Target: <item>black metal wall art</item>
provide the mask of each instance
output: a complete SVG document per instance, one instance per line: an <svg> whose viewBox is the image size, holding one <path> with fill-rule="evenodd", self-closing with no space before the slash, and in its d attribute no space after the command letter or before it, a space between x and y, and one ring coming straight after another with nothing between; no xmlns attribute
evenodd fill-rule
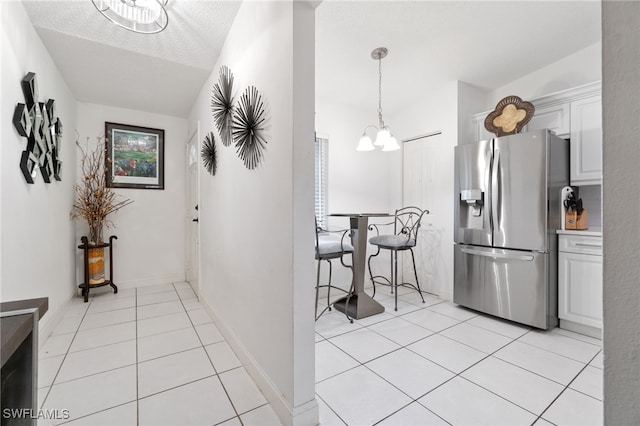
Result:
<svg viewBox="0 0 640 426"><path fill-rule="evenodd" d="M219 132L222 142L224 146L230 146L233 141L232 135L233 107L233 103L234 99L232 94L234 77L232 71L226 66L221 66L219 80L213 87L213 91L211 103L211 107L215 124Z"/></svg>
<svg viewBox="0 0 640 426"><path fill-rule="evenodd" d="M217 170L217 154L216 149L215 138L213 132L209 132L204 138L203 145L201 150L201 154L203 162L205 168L211 175L215 175Z"/></svg>
<svg viewBox="0 0 640 426"><path fill-rule="evenodd" d="M249 86L243 93L240 98L233 117L233 128L232 133L236 148L236 152L243 161L245 166L249 169L254 169L259 163L261 159L267 143L265 131L266 123L266 115L264 103L260 94L255 86Z"/></svg>
<svg viewBox="0 0 640 426"><path fill-rule="evenodd" d="M62 137L62 122L55 114L55 102L52 98L44 102L38 102L38 89L35 73L29 72L22 80L21 85L26 104L18 103L14 111L13 123L19 135L27 138L27 149L21 154L20 168L27 183L32 184L39 168L44 181L50 184L52 176L55 180L61 181L61 171L62 163L59 159L60 148Z"/></svg>

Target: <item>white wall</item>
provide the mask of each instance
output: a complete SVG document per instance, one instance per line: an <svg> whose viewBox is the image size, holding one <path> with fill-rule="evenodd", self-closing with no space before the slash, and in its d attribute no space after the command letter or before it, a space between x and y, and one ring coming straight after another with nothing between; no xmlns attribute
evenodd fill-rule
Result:
<svg viewBox="0 0 640 426"><path fill-rule="evenodd" d="M392 175L391 167L400 157L399 152L383 152L379 149L365 152L356 151L356 145L366 125L377 124L377 114L374 108L368 109L360 109L330 100L317 98L315 109L315 128L319 135L328 136L328 213L374 212L392 213L400 206L390 201L397 196L393 192L397 189L396 180ZM342 267L338 261L334 261L332 284L348 290L351 282L351 271ZM349 219L344 217L329 217L329 229L334 230L341 230L349 228ZM372 262L372 268L374 275L388 273L388 262L381 266L376 262ZM321 269L321 282L326 282L328 278L328 268L325 263ZM389 223L389 218L370 218L370 223ZM368 245L367 256L375 252L375 247ZM395 131L395 124L392 119L385 122ZM342 293L334 292L332 299L343 297ZM371 285L369 280L365 278L365 287ZM369 136L375 139L375 134L370 130Z"/></svg>
<svg viewBox="0 0 640 426"><path fill-rule="evenodd" d="M603 6L603 105L604 142L603 147L604 171L604 249L603 253L604 293L604 424L613 425L637 424L640 416L640 370L637 363L640 358L640 288L637 281L640 276L640 264L637 259L640 248L640 192L627 189L640 187L640 176L638 172L640 123L638 119L640 115L640 78L640 3L604 1Z"/></svg>
<svg viewBox="0 0 640 426"><path fill-rule="evenodd" d="M60 316L62 307L76 290L75 273L76 238L75 229L69 215L74 194L76 152L74 148L74 128L76 121L76 101L30 22L21 2L0 2L1 26L1 76L0 153L1 234L0 257L1 270L0 281L0 300L4 301L43 297L49 297L49 311L41 321L41 330ZM26 148L26 139L18 134L11 121L16 103L25 103L20 84L22 78L29 72L35 72L39 90L39 100L55 99L56 113L64 125L61 158L63 162L62 180L45 184L39 173L34 184L27 184L19 168L21 154Z"/></svg>
<svg viewBox="0 0 640 426"><path fill-rule="evenodd" d="M458 142L458 102L459 82L453 81L443 86L438 92L425 97L417 103L407 106L405 110L393 114L389 121L394 123L394 128L399 141L434 132L442 132L441 141L446 156L436 163L434 174L440 176L442 186L449 189L451 195L447 201L443 201L431 206L422 206L430 211L430 215L425 217L422 237L432 240L428 246L434 245L434 241L439 240L438 261L428 260L422 260L424 264L437 265L438 271L429 271L432 276L441 277L439 296L452 301L453 288L453 151ZM392 203L396 206L402 205L402 153L393 161L391 175L394 181L394 186L392 192Z"/></svg>
<svg viewBox="0 0 640 426"><path fill-rule="evenodd" d="M489 93L486 108L477 112L494 109L498 101L508 95L516 95L525 100L536 98L596 81L602 80L602 43L598 42L573 54L522 77Z"/></svg>
<svg viewBox="0 0 640 426"><path fill-rule="evenodd" d="M217 82L221 65L229 66L235 77L235 91L237 98L248 85L256 86L266 102L269 119L268 142L262 161L254 171L246 169L233 146L225 147L218 141L218 168L215 177L202 172L200 189L201 271L202 300L210 307L216 322L285 423L316 424L318 417L314 391L313 250L313 93L314 11L304 2L244 2L240 8L212 74L202 89L189 116L190 125L199 120L203 136L214 129L210 106L212 85Z"/></svg>
<svg viewBox="0 0 640 426"><path fill-rule="evenodd" d="M316 99L316 112L315 129L319 134L327 136L329 141L328 182L328 204L330 213L352 212L383 212L392 211L396 207L391 205L392 189L389 166L392 158L397 158L398 154L394 152L383 152L379 150L364 152L356 151L356 147L364 128L371 124L377 125L377 113L373 107L369 110L359 109L326 99ZM348 226L348 220L341 218L329 218L332 226ZM394 132L396 127L393 121L387 123ZM370 133L371 138L376 136Z"/></svg>
<svg viewBox="0 0 640 426"><path fill-rule="evenodd" d="M104 231L105 239L112 235L119 237L114 242L114 282L123 288L174 282L184 281L185 275L186 168L185 149L187 137L187 119L121 108L85 103L77 103L78 121L77 129L80 136L80 142L86 147L87 137L91 146L95 148L98 136L104 136L106 122L112 122L159 129L164 129L164 190L124 189L113 189L117 194L135 201L130 205L109 217L116 226ZM78 282L82 282L83 267L82 256L77 256L76 275ZM80 220L76 222L78 236L87 235L88 229L85 221Z"/></svg>

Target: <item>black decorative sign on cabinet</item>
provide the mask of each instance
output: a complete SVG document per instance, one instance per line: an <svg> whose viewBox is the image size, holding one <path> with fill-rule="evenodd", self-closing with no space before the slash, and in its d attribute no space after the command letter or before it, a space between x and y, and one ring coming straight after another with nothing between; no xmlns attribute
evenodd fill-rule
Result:
<svg viewBox="0 0 640 426"><path fill-rule="evenodd" d="M45 102L38 102L38 89L35 73L29 72L23 79L21 83L25 103L18 103L14 111L13 123L18 133L27 139L27 148L21 155L20 168L27 182L33 184L39 168L44 181L49 184L52 179L61 181L61 170L62 162L59 157L62 134L62 122L55 114L55 100L49 99Z"/></svg>

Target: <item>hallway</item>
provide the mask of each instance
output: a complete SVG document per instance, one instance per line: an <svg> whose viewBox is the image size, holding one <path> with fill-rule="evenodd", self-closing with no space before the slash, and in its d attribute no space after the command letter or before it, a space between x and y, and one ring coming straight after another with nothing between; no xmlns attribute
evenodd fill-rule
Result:
<svg viewBox="0 0 640 426"><path fill-rule="evenodd" d="M80 297L74 298L57 328L44 345L39 355L38 408L58 411L58 421L39 420L38 424L125 425L277 425L279 420L197 299L188 282L119 290L118 295L98 290L91 294L90 303L83 303Z"/></svg>

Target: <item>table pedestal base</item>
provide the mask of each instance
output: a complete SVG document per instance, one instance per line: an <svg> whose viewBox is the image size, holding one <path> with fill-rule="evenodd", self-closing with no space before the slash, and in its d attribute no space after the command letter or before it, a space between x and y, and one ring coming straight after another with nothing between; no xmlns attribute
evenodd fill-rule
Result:
<svg viewBox="0 0 640 426"><path fill-rule="evenodd" d="M345 308L347 297L342 298L334 302L333 306L337 310L355 319L360 319L384 312L385 308L380 304L364 292L349 297L349 304Z"/></svg>

